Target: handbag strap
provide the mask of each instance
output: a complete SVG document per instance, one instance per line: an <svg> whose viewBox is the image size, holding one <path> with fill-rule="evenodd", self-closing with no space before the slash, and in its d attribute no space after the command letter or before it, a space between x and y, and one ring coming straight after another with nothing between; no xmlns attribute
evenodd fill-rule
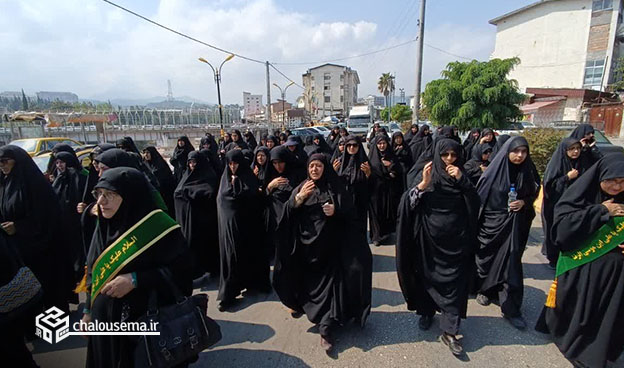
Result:
<svg viewBox="0 0 624 368"><path fill-rule="evenodd" d="M167 267L163 267L158 269L158 271L167 285L169 290L171 291L176 301L177 302L181 302L186 298L178 287L173 280L171 276L171 271ZM148 303L148 314L156 314L158 310L158 292L156 288L154 288L149 292Z"/></svg>

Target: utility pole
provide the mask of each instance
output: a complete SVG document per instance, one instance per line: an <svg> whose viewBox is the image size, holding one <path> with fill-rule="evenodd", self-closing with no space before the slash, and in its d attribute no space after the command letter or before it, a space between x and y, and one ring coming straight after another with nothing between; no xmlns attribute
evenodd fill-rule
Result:
<svg viewBox="0 0 624 368"><path fill-rule="evenodd" d="M419 26L417 51L416 62L416 81L414 101L414 106L413 123L417 124L419 120L420 101L421 89L422 67L423 56L424 36L425 18L426 0L421 0L420 9L420 15L418 24Z"/></svg>
<svg viewBox="0 0 624 368"><path fill-rule="evenodd" d="M270 133L272 133L271 130L272 126L271 121L271 113L270 109L271 105L271 97L270 93L271 87L270 78L269 63L270 62L266 61L266 72L267 94L267 103L265 113L268 128Z"/></svg>

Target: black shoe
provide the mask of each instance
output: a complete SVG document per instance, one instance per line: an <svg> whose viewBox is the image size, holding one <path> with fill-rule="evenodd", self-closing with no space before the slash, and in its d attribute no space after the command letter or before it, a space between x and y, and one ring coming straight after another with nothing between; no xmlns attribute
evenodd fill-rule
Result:
<svg viewBox="0 0 624 368"><path fill-rule="evenodd" d="M482 294L478 294L476 297L476 302L481 305L483 306L487 306L491 304L491 303L490 299L486 296Z"/></svg>
<svg viewBox="0 0 624 368"><path fill-rule="evenodd" d="M556 270L556 262L555 264L551 263L547 264L547 267L551 270Z"/></svg>
<svg viewBox="0 0 624 368"><path fill-rule="evenodd" d="M449 347L450 350L453 355L458 356L462 354L463 352L463 347L462 347L460 342L456 337L456 336L448 334L445 331L440 337L440 339L445 345Z"/></svg>
<svg viewBox="0 0 624 368"><path fill-rule="evenodd" d="M522 331L526 330L527 326L526 322L525 321L522 316L511 317L504 314L503 313L503 317L515 328L521 331Z"/></svg>
<svg viewBox="0 0 624 368"><path fill-rule="evenodd" d="M232 300L222 300L218 305L217 307L220 312L223 312L230 308L234 303L234 301Z"/></svg>
<svg viewBox="0 0 624 368"><path fill-rule="evenodd" d="M302 312L291 309L289 309L289 310L291 317L297 319L303 316L303 314Z"/></svg>
<svg viewBox="0 0 624 368"><path fill-rule="evenodd" d="M374 241L372 244L376 247L379 247L380 246L380 242L378 241Z"/></svg>
<svg viewBox="0 0 624 368"><path fill-rule="evenodd" d="M420 329L424 331L429 330L431 327L433 323L433 316L429 315L422 315L419 320L419 322L418 324Z"/></svg>

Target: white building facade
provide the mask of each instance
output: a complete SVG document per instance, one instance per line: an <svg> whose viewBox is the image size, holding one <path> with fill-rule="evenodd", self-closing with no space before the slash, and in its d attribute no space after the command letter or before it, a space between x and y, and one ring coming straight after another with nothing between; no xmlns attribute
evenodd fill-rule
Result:
<svg viewBox="0 0 624 368"><path fill-rule="evenodd" d="M243 105L244 117L251 118L259 114L263 111L262 95L253 95L248 92L243 92Z"/></svg>
<svg viewBox="0 0 624 368"><path fill-rule="evenodd" d="M490 23L497 27L496 44L492 58L505 58L518 57L522 62L510 73L510 78L517 80L522 93L528 88L563 88L604 90L606 86L614 81L614 70L619 57L624 55L624 28L622 24L622 0L542 0L491 20Z"/></svg>
<svg viewBox="0 0 624 368"><path fill-rule="evenodd" d="M357 102L358 86L360 82L359 77L356 71L348 67L334 64L325 64L320 66L310 69L302 76L303 80L305 108L312 118L321 119L327 116L331 116L340 115L347 116L351 107Z"/></svg>

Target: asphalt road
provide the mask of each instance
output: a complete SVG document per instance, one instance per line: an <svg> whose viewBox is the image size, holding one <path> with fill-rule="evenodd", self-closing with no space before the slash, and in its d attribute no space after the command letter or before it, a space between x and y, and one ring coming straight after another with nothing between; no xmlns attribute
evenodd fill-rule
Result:
<svg viewBox="0 0 624 368"><path fill-rule="evenodd" d="M548 337L534 331L533 327L542 307L554 272L545 267L545 258L540 254L541 240L541 226L536 218L529 243L523 258L525 279L525 294L523 313L530 327L526 332L517 331L501 318L499 307L492 305L485 307L479 305L473 300L469 301L468 318L462 322L463 345L466 353L461 360L453 357L446 346L438 341L439 332L437 316L432 328L425 332L418 330L418 317L406 308L397 280L393 245L383 245L373 249L374 261L372 312L364 329L354 326L346 326L338 332L335 352L331 357L319 348L320 337L313 326L305 317L293 319L274 294L244 296L232 312L221 313L217 310L216 293L217 284L213 281L208 287L210 300L208 314L220 323L223 338L216 346L200 355L200 360L193 367L376 367L571 367ZM50 345L40 339L33 346L36 361L44 368L64 368L84 366L86 354L85 340L73 336L56 345ZM620 358L616 366L624 368L624 359Z"/></svg>

